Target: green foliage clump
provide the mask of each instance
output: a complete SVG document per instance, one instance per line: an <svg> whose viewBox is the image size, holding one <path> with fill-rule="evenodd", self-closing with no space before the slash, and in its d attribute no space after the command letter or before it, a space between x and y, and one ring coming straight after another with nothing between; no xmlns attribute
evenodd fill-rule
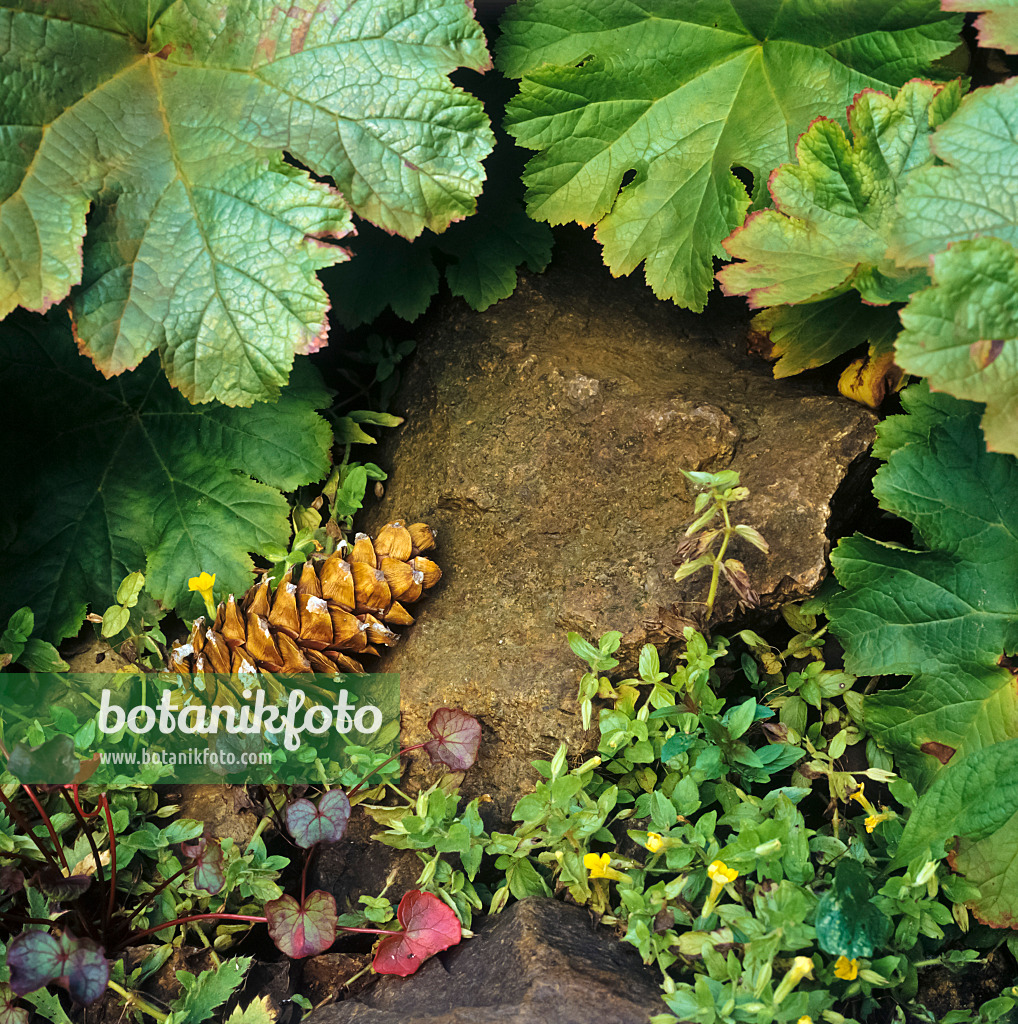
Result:
<svg viewBox="0 0 1018 1024"><path fill-rule="evenodd" d="M107 382L75 350L66 321L54 318L41 323L19 318L0 333L1 374L12 428L7 469L10 500L5 503L0 531L13 540L0 553L0 574L20 584L4 590L0 616L11 614L4 602L30 605L36 614L36 632L53 641L77 633L89 605L100 612L112 605L123 578L133 571L143 571L149 596L190 618L203 612L200 596L187 590L187 580L201 570L214 573L223 592L243 593L253 581L251 554L286 545L290 535L289 505L282 492L324 477L329 468L332 435L318 411L329 404L330 394L311 365L301 362L277 402L239 410L220 405L194 406L170 387L153 358L129 376Z"/></svg>
<svg viewBox="0 0 1018 1024"><path fill-rule="evenodd" d="M905 415L891 417L878 427L877 455L885 461L873 483L881 506L913 524L914 550L856 535L841 541L831 557L842 590L828 604L833 627L845 645L847 668L852 672L911 676L903 690L883 689L865 698L863 713L867 727L923 795L910 824L909 842L915 848L961 836L954 863L979 882L982 897L975 905L981 918L1005 925L1018 915L1010 853L1018 835L1018 803L1007 772L1001 772L1003 752L1013 750L1018 729L1018 689L1007 657L1018 653L1018 609L1013 582L1018 574L1018 458L985 451L977 408L917 385L903 392ZM965 807L978 791L978 810L988 815L973 823L977 807Z"/></svg>
<svg viewBox="0 0 1018 1024"><path fill-rule="evenodd" d="M938 77L933 63L956 46L960 19L942 11L936 0L910 0L891 9L879 0L861 0L837 11L823 0L789 6L760 4L749 0L712 0L705 4L677 4L651 0L521 0L504 17L496 59L504 75L521 80L520 92L507 107L507 128L521 146L538 151L524 173L530 216L553 223L595 224L606 263L615 274L628 274L646 260L646 276L656 295L701 310L713 283L713 257L723 255L721 240L740 225L752 203L762 203L769 172L792 155L793 140L817 117L841 117L850 98L859 91L901 85L912 76ZM752 198L734 172L735 167L749 170L754 181Z"/></svg>
<svg viewBox="0 0 1018 1024"><path fill-rule="evenodd" d="M335 242L349 231L351 210L387 231L413 238L426 226L438 231L472 211L483 180L482 158L491 150L491 132L479 101L451 85L447 75L461 65L481 71L490 64L481 29L462 0L417 0L413 3L353 3L326 11L311 0L280 7L267 0L224 6L205 0L116 0L87 13L76 0L18 0L0 10L0 87L9 158L0 167L0 319L19 305L40 312L68 297L78 343L107 377L131 369L156 350L171 383L192 401L246 405L278 395L297 353L314 352L326 342L328 300L314 272L348 257ZM335 183L335 189L284 159L283 152Z"/></svg>
<svg viewBox="0 0 1018 1024"><path fill-rule="evenodd" d="M1018 454L1014 395L1018 370L1018 310L1014 297L1018 273L1018 225L1012 203L1018 117L1018 89L1012 81L961 98L957 82L942 87L918 79L908 83L893 97L876 91L859 94L849 111L850 143L838 122L817 119L798 141L796 163L780 166L768 183L775 208L756 212L724 242L729 253L743 261L722 269L717 275L727 293L745 295L752 306L767 306L753 324L770 337L779 360L774 373L781 377L825 362L868 340L871 360L891 356L903 370L929 378L931 388L987 404L981 425L990 450Z"/></svg>
<svg viewBox="0 0 1018 1024"><path fill-rule="evenodd" d="M663 974L663 999L669 1011L653 1018L654 1024L825 1021L854 1024L893 999L919 1014L927 1013L915 1000L919 971L938 965L954 972L982 960L981 952L965 945L966 904L980 895L974 884L945 870L944 851L909 842L918 797L911 785L885 766L845 770L846 749L869 742L849 674L822 664L822 628L801 610L790 609L787 621L799 631L781 652L746 630L740 680L758 696L733 693L731 643L687 630L685 653L673 674L662 671L656 649L647 645L639 657L639 677L615 682L598 674L614 669L620 634L604 634L596 646L572 633L569 644L591 667L580 688L587 713L600 697L598 755L570 769L564 744L550 761L534 762L541 779L513 810L513 833L485 832L476 799L460 814L458 797L441 783L397 807L367 807L386 830L375 837L394 847L418 850L424 869L417 883L434 890L463 916L480 907L498 913L510 898L564 894L594 911ZM953 1023L1001 1020L1016 1004L1004 994L974 1011L952 1011ZM823 802L864 808L862 814L836 813L828 824L809 805L818 779L827 779ZM865 793L865 782L889 783L891 801L875 806Z"/></svg>

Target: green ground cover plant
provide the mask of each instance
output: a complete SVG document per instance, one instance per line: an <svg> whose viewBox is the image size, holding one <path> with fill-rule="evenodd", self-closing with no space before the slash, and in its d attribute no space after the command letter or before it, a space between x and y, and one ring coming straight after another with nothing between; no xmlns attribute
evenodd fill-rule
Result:
<svg viewBox="0 0 1018 1024"><path fill-rule="evenodd" d="M76 1005L94 1004L110 990L123 998L127 1007L165 1024L200 1024L242 985L252 957L235 957L220 963L215 953L227 949L253 924L264 924L279 950L294 959L314 955L332 946L339 931L378 936L371 967L377 974L410 975L431 955L461 941L462 929L455 910L432 893L414 889L403 895L395 912L387 900L369 897L364 913L338 915L335 898L322 890L307 891L307 871L319 845L342 840L358 793L386 778L384 768L412 750L423 748L434 763L459 772L471 767L479 749L480 725L461 710L444 708L429 721L430 739L370 765L362 778L349 786L326 789L315 802L277 787L268 795L266 811L251 839L242 849L233 839L213 836L203 822L178 817L178 807L161 801L151 786L165 771L154 766L143 784L99 788L92 783L38 786L10 781L33 756L66 761L69 778L86 766L75 757L75 739L59 731L34 748L20 742L9 751L7 767L0 777L0 927L4 931L5 976L0 979L0 1009L11 1024L27 1024L28 1012L12 1000L22 997L44 1014L54 1005L52 983L65 988ZM164 965L188 927L213 951L219 970L184 977L179 998L164 1012L132 988ZM261 835L274 820L303 855L299 898L283 892L278 881L290 858L268 853ZM158 935L161 944L134 972L125 972L122 951ZM200 929L199 923L217 927L211 939ZM62 1010L49 1020L67 1019Z"/></svg>
<svg viewBox="0 0 1018 1024"><path fill-rule="evenodd" d="M461 811L457 794L442 783L395 807L368 804L366 810L386 829L374 838L397 848L418 850L423 867L416 884L439 894L469 923L478 909L499 912L510 899L558 895L586 905L660 971L667 1011L652 1018L655 1024L824 1020L837 1024L861 1021L889 1002L918 1015L926 1011L916 1000L920 972L937 966L956 971L980 963L1006 936L973 929L967 912L983 898L977 886L949 868L943 844L916 842L927 811L912 785L889 767L843 768L846 748L865 749L869 742L856 676L823 664L823 633L814 616L790 608L787 621L803 629L782 652L748 630L731 641L687 631L685 652L673 673L662 671L657 651L649 645L640 653L638 678L610 681L619 634L605 634L596 646L573 633L569 641L600 683L598 755L570 769L564 744L551 760L533 763L541 779L513 810L513 833L485 832L476 798ZM1018 1002L1013 991L947 1017L953 1023L1004 1020ZM818 797L836 810L819 828L807 806ZM743 649L734 678L735 648Z"/></svg>
<svg viewBox="0 0 1018 1024"><path fill-rule="evenodd" d="M1018 88L1006 55L1018 52L1018 18L1011 2L826 0L521 0L508 8L492 50L514 98L463 75L490 69L487 42L468 2L431 0L214 4L205 0L0 0L0 390L8 428L0 528L0 669L62 670L60 644L89 623L142 669L160 667L168 612L190 623L206 605L198 579L235 594L339 543L385 469L354 454L399 419L384 412L414 342L377 333L386 309L413 320L443 286L480 310L514 291L519 268L544 269L558 224L590 225L613 274L644 273L657 296L700 311L714 287L747 298L782 376L850 359L840 387L874 407L916 376L878 432L875 497L912 539L843 538L831 557L838 590L808 609L784 610L793 637L773 647L753 631L689 633L674 667L645 648L635 678L614 680L620 636L568 640L589 668L580 685L581 716L599 727L598 751L576 766L560 749L515 811L513 832L487 832L476 800L463 807L448 781L386 805L377 772L369 790L344 777L345 791L381 823L383 842L421 854L418 895L395 908L383 892L345 916L321 893L282 894L272 854L187 832L147 788L2 792L20 816L0 823L6 938L0 958L0 1021L23 1024L26 998L47 1020L69 1019L53 984L85 1002L104 970L133 1011L148 1013L133 990L159 958L130 974L113 955L126 934L108 905L119 886L99 847L157 875L133 933L197 912L257 916L291 956L326 948L340 928L384 931L384 962L400 974L420 953L516 898L556 894L589 906L661 970L668 1021L854 1021L889 1005L928 1020L917 993L925 969L963 969L1016 940L1017 845L1018 435ZM739 483L710 473L678 561L680 574L710 567L707 612L722 580L752 596L729 542L767 543L726 519ZM271 805L286 835L307 852L340 834L348 812L336 790ZM209 1018L235 993L251 961L240 955L223 970L183 976L169 1024ZM74 757L74 734L56 713L17 755ZM376 333L351 336L339 369L309 357L325 345L332 323ZM947 1015L944 1024L1002 1019L1014 1000L1006 991L980 1008ZM821 606L844 649L844 669L825 664ZM64 880L91 855L90 881L71 892ZM228 1020L265 1024L255 1002Z"/></svg>

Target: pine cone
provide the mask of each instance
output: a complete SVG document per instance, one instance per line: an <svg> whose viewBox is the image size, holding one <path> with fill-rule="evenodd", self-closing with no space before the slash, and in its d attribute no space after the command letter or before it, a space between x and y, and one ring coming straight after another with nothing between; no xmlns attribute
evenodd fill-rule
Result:
<svg viewBox="0 0 1018 1024"><path fill-rule="evenodd" d="M378 645L392 646L400 636L390 627L410 625L414 620L405 608L437 583L443 573L436 563L422 554L435 546L435 532L423 522L407 527L399 520L384 527L373 542L366 534L358 534L345 560L339 551L327 557L316 556L302 565L296 584L291 580L296 566L287 571L272 594L267 580L253 587L237 602L233 595L219 605L212 628L206 628L204 617L195 619L188 641L175 643L168 658L168 670L184 674L212 672L225 674L258 672L278 674L364 672L361 656L378 654Z"/></svg>

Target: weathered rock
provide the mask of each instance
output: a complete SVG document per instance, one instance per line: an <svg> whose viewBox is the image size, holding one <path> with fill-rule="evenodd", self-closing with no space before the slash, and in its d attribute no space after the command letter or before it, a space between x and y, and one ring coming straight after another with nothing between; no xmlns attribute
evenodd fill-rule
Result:
<svg viewBox="0 0 1018 1024"><path fill-rule="evenodd" d="M560 1024L645 1024L650 1014L665 1011L654 975L643 966L634 950L621 945L606 929L594 927L586 910L547 899L528 899L516 904L485 924L474 938L425 963L418 973L406 979L385 978L361 997L321 1008L308 1018L308 1024Z"/></svg>
<svg viewBox="0 0 1018 1024"><path fill-rule="evenodd" d="M574 697L582 668L565 643L568 629L592 637L617 628L630 654L655 635L646 624L677 601L703 601L706 572L677 585L672 558L696 496L678 469L738 469L752 497L734 509L738 519L757 527L772 546L769 559L741 541L729 553L745 561L754 585L771 606L812 592L826 572L828 505L848 466L872 441L874 418L867 410L800 380L773 380L767 366L745 354L748 318L723 306L721 318L684 313L654 299L633 281L616 281L601 267L578 271L561 266L524 280L513 297L482 313L446 304L420 337L417 356L395 410L409 418L388 453L393 472L384 500L367 515L372 530L395 518L426 521L437 527L444 578L420 609L418 622L380 665L402 676L404 735L410 743L426 738L425 722L439 705L457 705L480 718L485 729L478 765L466 775L465 793L490 792L496 817L505 822L515 799L534 785L530 760L550 757L563 739L577 755L585 743ZM723 586L715 619L729 618L735 603Z"/></svg>

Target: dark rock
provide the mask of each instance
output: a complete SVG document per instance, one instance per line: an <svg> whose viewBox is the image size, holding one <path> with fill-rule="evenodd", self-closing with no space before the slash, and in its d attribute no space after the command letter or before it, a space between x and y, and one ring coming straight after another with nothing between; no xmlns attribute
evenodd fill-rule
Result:
<svg viewBox="0 0 1018 1024"><path fill-rule="evenodd" d="M301 993L316 1005L337 996L352 978L361 973L370 964L371 958L370 954L353 955L335 952L327 952L302 961Z"/></svg>
<svg viewBox="0 0 1018 1024"><path fill-rule="evenodd" d="M654 974L642 965L635 951L619 943L606 929L594 927L586 910L553 900L529 899L513 905L479 929L477 936L426 962L416 974L406 979L386 978L357 999L320 1008L308 1018L308 1024L557 1024L645 1024L650 1014L665 1011Z"/></svg>
<svg viewBox="0 0 1018 1024"><path fill-rule="evenodd" d="M447 304L420 337L416 361L394 409L408 418L388 453L393 472L384 500L367 514L370 531L395 518L427 521L437 528L443 581L414 611L419 621L381 662L381 670L401 673L405 742L427 739L426 722L437 706L458 706L479 717L484 727L480 759L464 780L465 794L491 793L493 818L505 823L516 798L534 785L533 758L549 758L564 739L577 756L586 746L574 697L582 667L566 646L567 630L592 638L614 628L625 633L623 653L631 657L645 641L666 637L651 625L676 601L703 601L707 571L677 585L672 560L695 496L678 469L738 469L752 497L734 508L738 520L757 527L772 546L769 559L741 540L729 552L743 561L766 607L809 595L825 575L829 504L848 467L872 441L874 418L866 409L800 380L773 380L767 366L745 354L748 319L689 315L653 298L634 282L560 266L544 275L527 277L512 297L481 314ZM722 584L714 621L730 618L736 602Z"/></svg>

